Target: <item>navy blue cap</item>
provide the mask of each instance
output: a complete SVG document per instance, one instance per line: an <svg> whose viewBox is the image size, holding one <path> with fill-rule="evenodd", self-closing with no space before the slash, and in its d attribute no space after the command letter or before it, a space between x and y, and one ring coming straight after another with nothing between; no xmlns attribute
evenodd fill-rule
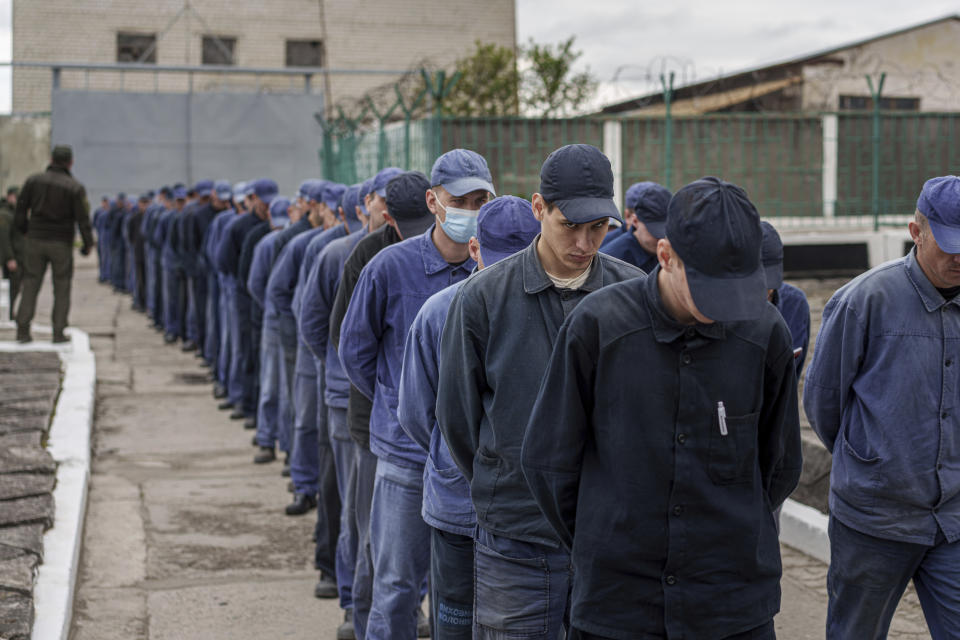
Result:
<svg viewBox="0 0 960 640"><path fill-rule="evenodd" d="M783 284L783 264L784 254L782 241L776 229L768 221L761 221L762 237L761 259L765 275L766 289L777 289Z"/></svg>
<svg viewBox="0 0 960 640"><path fill-rule="evenodd" d="M187 192L185 186L179 185L181 186L176 186L173 190L173 197L176 199L187 199Z"/></svg>
<svg viewBox="0 0 960 640"><path fill-rule="evenodd" d="M343 214L348 225L352 230L359 222L356 213L356 207L360 205L359 198L360 184L350 186L346 189L342 197L340 206L343 208Z"/></svg>
<svg viewBox="0 0 960 640"><path fill-rule="evenodd" d="M140 195L138 199L140 201L149 202L152 198L152 197L149 192L145 192L141 194Z"/></svg>
<svg viewBox="0 0 960 640"><path fill-rule="evenodd" d="M270 179L264 178L254 181L252 192L262 201L269 206L274 198L278 197L278 187L276 182Z"/></svg>
<svg viewBox="0 0 960 640"><path fill-rule="evenodd" d="M173 190L171 187L165 185L165 186L161 187L159 191L161 195L169 199L173 197Z"/></svg>
<svg viewBox="0 0 960 640"><path fill-rule="evenodd" d="M416 171L402 173L389 181L386 186L386 203L389 214L396 222L403 239L410 238L423 233L434 223L435 217L426 204L426 192L431 186L427 178L423 173Z"/></svg>
<svg viewBox="0 0 960 640"><path fill-rule="evenodd" d="M212 180L200 180L195 184L193 189L198 197L209 196L212 190L213 190L214 184Z"/></svg>
<svg viewBox="0 0 960 640"><path fill-rule="evenodd" d="M917 202L917 210L927 218L937 244L942 251L951 254L960 254L960 178L953 175L933 178L926 181Z"/></svg>
<svg viewBox="0 0 960 640"><path fill-rule="evenodd" d="M343 184L330 182L324 188L322 194L322 200L332 211L336 211L341 198L347 189L347 186Z"/></svg>
<svg viewBox="0 0 960 640"><path fill-rule="evenodd" d="M761 260L762 232L758 213L742 188L714 177L704 177L680 189L670 201L666 227L666 237L683 262L693 302L703 315L719 323L753 319L761 314L766 303L766 282Z"/></svg>
<svg viewBox="0 0 960 640"><path fill-rule="evenodd" d="M544 200L560 209L566 219L575 224L589 223L603 218L610 217L622 222L622 217L613 200L613 174L609 159L595 146L584 144L572 144L557 149L547 157L540 171L541 182L539 191Z"/></svg>
<svg viewBox="0 0 960 640"><path fill-rule="evenodd" d="M230 199L233 191L230 183L226 180L217 180L214 184L213 191L219 199L225 201Z"/></svg>
<svg viewBox="0 0 960 640"><path fill-rule="evenodd" d="M291 200L284 196L274 196L270 202L269 211L271 218L278 217L276 218L288 217L288 210L291 204Z"/></svg>
<svg viewBox="0 0 960 640"><path fill-rule="evenodd" d="M483 190L496 196L492 181L492 177L485 159L478 153L465 149L453 149L440 156L434 163L431 175L431 185L436 186L441 186L453 196L461 196L474 191Z"/></svg>
<svg viewBox="0 0 960 640"><path fill-rule="evenodd" d="M387 168L380 170L373 179L373 184L371 190L381 197L386 198L386 187L388 182L394 178L404 173L403 170L397 167L387 167Z"/></svg>
<svg viewBox="0 0 960 640"><path fill-rule="evenodd" d="M123 200L126 198L126 194L123 192L119 192L117 195L117 199L119 200Z"/></svg>
<svg viewBox="0 0 960 640"><path fill-rule="evenodd" d="M635 199L631 207L639 220L655 238L660 239L665 238L665 229L667 214L667 209L672 196L669 190L657 183L648 181L637 183L631 186Z"/></svg>
<svg viewBox="0 0 960 640"><path fill-rule="evenodd" d="M373 191L374 178L372 177L361 183L359 190L358 197L362 200L369 194Z"/></svg>
<svg viewBox="0 0 960 640"><path fill-rule="evenodd" d="M530 202L519 197L507 195L495 198L482 206L478 214L477 235L484 266L489 266L498 261L522 250L529 246L541 229L540 223L534 216Z"/></svg>
<svg viewBox="0 0 960 640"><path fill-rule="evenodd" d="M319 201L320 196L327 181L320 179L309 179L302 182L295 197L311 200ZM311 195L316 195L312 199Z"/></svg>

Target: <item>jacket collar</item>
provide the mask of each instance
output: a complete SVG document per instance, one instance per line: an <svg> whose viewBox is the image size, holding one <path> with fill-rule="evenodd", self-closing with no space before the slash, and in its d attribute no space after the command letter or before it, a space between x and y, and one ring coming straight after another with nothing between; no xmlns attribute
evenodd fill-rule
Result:
<svg viewBox="0 0 960 640"><path fill-rule="evenodd" d="M64 174L68 176L71 176L69 169L52 164L47 166L47 171L55 172Z"/></svg>
<svg viewBox="0 0 960 640"><path fill-rule="evenodd" d="M916 290L925 308L929 312L935 311L947 304L953 304L960 307L960 295L946 301L935 286L930 282L916 258L916 248L915 246L905 258L905 268L907 277Z"/></svg>
<svg viewBox="0 0 960 640"><path fill-rule="evenodd" d="M723 339L725 335L725 329L723 323L701 324L685 325L675 320L666 309L659 291L658 280L660 269L659 265L648 274L644 287L644 291L648 302L648 306L651 323L656 341L663 343L670 343L686 334L691 330L705 338L714 339Z"/></svg>
<svg viewBox="0 0 960 640"><path fill-rule="evenodd" d="M536 248L542 234L538 234L528 247L523 250L521 257L524 289L527 294L536 294L548 288L553 286L553 282L546 273L542 265ZM603 286L603 265L598 253L594 257L590 266L591 273L580 289L586 292L592 292L599 289Z"/></svg>
<svg viewBox="0 0 960 640"><path fill-rule="evenodd" d="M468 273L472 271L477 264L472 258L468 258L464 263L455 266L447 263L436 247L432 239L432 235L435 225L431 225L428 230L412 241L419 243L419 249L426 275L433 275L448 269L462 268Z"/></svg>

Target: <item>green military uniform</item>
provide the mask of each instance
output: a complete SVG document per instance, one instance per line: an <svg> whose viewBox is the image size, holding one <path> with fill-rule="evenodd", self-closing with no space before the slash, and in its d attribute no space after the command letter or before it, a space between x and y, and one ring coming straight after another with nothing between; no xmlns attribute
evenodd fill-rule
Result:
<svg viewBox="0 0 960 640"><path fill-rule="evenodd" d="M10 312L10 320L14 320L15 312L15 304L21 288L23 270L22 266L23 256L22 252L23 246L23 239L20 233L14 228L14 209L6 199L4 200L0 200L0 264L2 268L3 277L9 280L10 286L9 292ZM7 267L9 260L16 260L17 267L14 271Z"/></svg>
<svg viewBox="0 0 960 640"><path fill-rule="evenodd" d="M27 179L20 192L15 213L15 226L25 237L23 256L24 276L22 298L16 317L18 341L30 341L30 327L35 311L37 297L47 265L51 264L54 293L52 320L55 342L65 341L64 330L67 324L73 268L72 246L75 234L75 227L79 228L83 243L82 252L86 255L94 245L89 216L89 206L83 185L73 178L69 170L72 160L72 151L69 147L59 146L54 149L52 164L42 173L36 174Z"/></svg>

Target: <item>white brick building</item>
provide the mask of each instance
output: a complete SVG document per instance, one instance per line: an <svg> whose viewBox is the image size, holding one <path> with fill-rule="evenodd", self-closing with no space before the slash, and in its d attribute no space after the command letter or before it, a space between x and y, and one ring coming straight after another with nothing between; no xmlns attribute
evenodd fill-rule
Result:
<svg viewBox="0 0 960 640"><path fill-rule="evenodd" d="M230 62L237 67L280 68L287 66L324 66L334 69L360 70L365 69L408 70L426 62L431 68L450 68L456 59L472 51L476 40L515 47L515 0L185 0L13 0L13 62L111 63L141 60L161 66ZM64 71L60 80L63 88L170 90L186 90L186 74L154 74ZM51 74L47 69L15 68L13 78L12 107L15 112L50 110ZM275 91L303 89L302 80L272 77L204 75L193 77L195 91L227 85L268 88ZM370 88L396 81L396 75L335 75L330 75L331 104L348 97L360 97ZM313 93L323 91L322 78L314 78Z"/></svg>

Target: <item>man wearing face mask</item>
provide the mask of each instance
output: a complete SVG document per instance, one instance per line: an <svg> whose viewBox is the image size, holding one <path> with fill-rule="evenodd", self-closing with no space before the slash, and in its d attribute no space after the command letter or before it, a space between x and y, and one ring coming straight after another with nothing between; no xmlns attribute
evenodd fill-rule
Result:
<svg viewBox="0 0 960 640"><path fill-rule="evenodd" d="M368 640L379 638L415 638L417 627L417 612L429 563L430 530L420 515L425 452L403 432L397 417L398 389L405 337L421 305L434 293L467 277L477 264L469 255L468 240L476 234L478 211L495 192L486 161L477 153L457 148L436 159L430 182L417 173L405 174L408 190L421 186L425 196L425 213L436 222L418 236L404 230L409 216L396 212L388 190L387 204L405 240L380 252L362 271L344 320L339 351L345 370L352 383L374 403L370 423L370 449L378 457L370 519L370 543L374 572L372 604L366 630Z"/></svg>

